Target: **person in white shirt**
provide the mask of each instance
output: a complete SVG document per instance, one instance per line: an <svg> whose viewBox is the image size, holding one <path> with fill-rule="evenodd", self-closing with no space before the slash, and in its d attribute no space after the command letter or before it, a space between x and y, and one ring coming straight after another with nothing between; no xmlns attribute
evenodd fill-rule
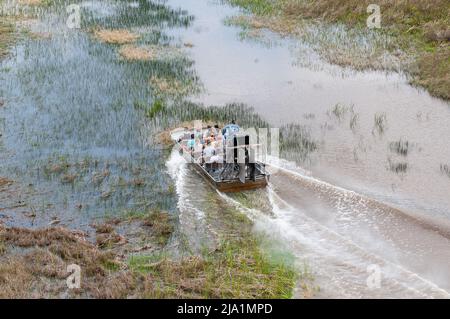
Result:
<svg viewBox="0 0 450 319"><path fill-rule="evenodd" d="M206 146L203 151L203 156L205 160L206 163L208 163L210 159L213 155L214 151L214 147L213 147L211 142L209 140L206 142Z"/></svg>
<svg viewBox="0 0 450 319"><path fill-rule="evenodd" d="M212 164L216 163L219 164L223 163L223 157L217 154L216 151L217 150L214 150L213 155L210 159L210 163Z"/></svg>

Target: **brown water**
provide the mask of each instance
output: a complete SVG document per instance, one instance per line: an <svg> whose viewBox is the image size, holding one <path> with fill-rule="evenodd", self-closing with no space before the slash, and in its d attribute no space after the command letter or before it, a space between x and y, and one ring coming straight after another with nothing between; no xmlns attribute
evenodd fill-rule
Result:
<svg viewBox="0 0 450 319"><path fill-rule="evenodd" d="M294 123L304 126L318 144L318 150L304 159L290 153L289 159L294 161L278 164L282 169L274 173L271 180L271 189L267 195L272 201L276 218L270 219L256 213L256 220L260 220L262 229L279 229L279 235L300 259L311 264L321 289L320 297L447 297L450 290L450 178L441 167L450 162L450 103L433 98L425 91L411 87L403 74L376 72L355 72L330 65L320 60L309 48L309 44L290 39L282 39L267 31L263 40L241 40L239 36L240 29L223 25L223 20L239 11L208 1L184 1L170 0L170 4L188 9L196 18L192 27L178 34L180 41L192 43L191 55L206 92L193 99L207 104L221 105L232 102L243 102L251 106L273 126ZM367 267L373 263L382 269L382 286L378 289L369 289L366 282L369 275Z"/></svg>

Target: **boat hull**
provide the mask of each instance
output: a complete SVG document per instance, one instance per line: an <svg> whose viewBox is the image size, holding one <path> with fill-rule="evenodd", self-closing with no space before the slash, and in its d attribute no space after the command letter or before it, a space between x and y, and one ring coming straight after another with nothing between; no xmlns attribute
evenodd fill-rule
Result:
<svg viewBox="0 0 450 319"><path fill-rule="evenodd" d="M203 178L212 186L221 192L228 193L237 192L262 188L265 188L268 184L268 176L258 177L255 181L251 180L246 180L245 184L240 181L217 181L211 178L199 164L192 163L188 165L190 166Z"/></svg>

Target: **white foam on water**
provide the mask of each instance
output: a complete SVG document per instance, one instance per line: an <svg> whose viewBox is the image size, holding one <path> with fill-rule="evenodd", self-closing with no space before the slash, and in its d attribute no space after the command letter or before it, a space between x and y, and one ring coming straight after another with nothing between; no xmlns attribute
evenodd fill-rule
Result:
<svg viewBox="0 0 450 319"><path fill-rule="evenodd" d="M166 166L169 174L175 182L176 192L178 197L177 206L179 213L180 230L188 239L191 245L194 250L199 250L209 242L208 233L215 233L205 221L205 212L203 211L199 202L201 199L196 200L195 195L201 193L196 191L196 181L192 181L189 175L191 173L184 158L179 154L178 150L174 149L166 163Z"/></svg>
<svg viewBox="0 0 450 319"><path fill-rule="evenodd" d="M226 194L218 192L223 199L247 215L255 224L256 230L264 233L285 245L287 249L296 256L299 264L306 263L310 265L321 290L319 296L341 298L450 298L450 294L432 282L405 268L369 251L334 231L322 225L297 208L291 205L280 197L272 188L268 187L267 195L272 205L274 218L256 209L246 207ZM381 284L379 289L370 288L367 282L371 274L367 268L372 265L379 267L381 274ZM349 191L344 196L352 195L355 192ZM291 172L304 176L296 170ZM329 187L333 187L332 185L322 182Z"/></svg>

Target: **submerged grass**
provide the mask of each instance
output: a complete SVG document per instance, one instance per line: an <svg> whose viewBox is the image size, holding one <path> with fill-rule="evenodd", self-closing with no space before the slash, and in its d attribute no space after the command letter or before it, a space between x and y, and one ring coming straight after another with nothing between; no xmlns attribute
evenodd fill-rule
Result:
<svg viewBox="0 0 450 319"><path fill-rule="evenodd" d="M392 142L389 145L389 147L391 151L403 156L407 156L410 150L410 144L408 140L400 139L400 140Z"/></svg>
<svg viewBox="0 0 450 319"><path fill-rule="evenodd" d="M101 41L110 44L127 44L132 43L136 41L140 38L140 35L133 33L130 31L126 29L122 29L112 30L103 29L101 30L95 30L94 32L94 36Z"/></svg>
<svg viewBox="0 0 450 319"><path fill-rule="evenodd" d="M12 24L8 21L2 17L1 16L0 25L0 59L4 58L7 55L9 46L11 45L14 39L14 28ZM1 6L1 1L0 4Z"/></svg>
<svg viewBox="0 0 450 319"><path fill-rule="evenodd" d="M254 20L258 21L258 28L265 27L282 34L291 34L298 35L305 40L312 40L320 44L319 53L331 63L363 69L365 68L390 69L396 64L400 64L400 69L408 71L411 76L411 83L426 88L432 95L446 99L450 99L450 48L450 2L446 0L382 0L377 2L381 9L381 30L369 30L366 25L366 21L369 16L367 9L372 0L281 0L277 1L263 0L227 0L233 5L239 6L254 14ZM345 40L342 35L338 36L340 42L346 42L345 47L331 41L318 41L317 39L324 38L330 40L328 36L316 32L313 37L305 36L308 32L308 27L305 28L305 21L314 23L317 21L347 26L346 33L350 36L350 40ZM246 19L237 20L237 24L249 26L256 23L246 23ZM325 33L334 33L333 29L328 29ZM361 31L364 38L358 36ZM410 58L416 62L410 63Z"/></svg>
<svg viewBox="0 0 450 319"><path fill-rule="evenodd" d="M446 164L441 164L440 167L441 173L444 174L450 178L450 165Z"/></svg>
<svg viewBox="0 0 450 319"><path fill-rule="evenodd" d="M374 126L372 132L373 135L376 131L379 135L383 135L385 131L387 128L387 117L386 113L376 113L374 116Z"/></svg>
<svg viewBox="0 0 450 319"><path fill-rule="evenodd" d="M149 61L154 59L156 54L152 51L148 49L142 47L138 47L130 45L126 45L122 47L121 47L119 51L119 55L123 57L124 59L132 61Z"/></svg>

